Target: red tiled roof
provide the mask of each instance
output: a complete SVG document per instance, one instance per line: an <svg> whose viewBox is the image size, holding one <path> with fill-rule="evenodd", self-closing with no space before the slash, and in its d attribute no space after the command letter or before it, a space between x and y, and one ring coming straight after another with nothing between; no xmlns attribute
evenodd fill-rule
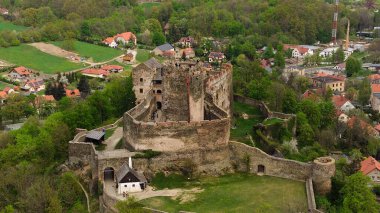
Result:
<svg viewBox="0 0 380 213"><path fill-rule="evenodd" d="M308 52L309 50L309 48L303 47L296 45L288 45L286 44L285 43L284 48L285 51L289 49L297 49L302 55Z"/></svg>
<svg viewBox="0 0 380 213"><path fill-rule="evenodd" d="M0 91L0 98L4 99L7 98L7 93L3 91Z"/></svg>
<svg viewBox="0 0 380 213"><path fill-rule="evenodd" d="M380 133L380 124L379 124L374 127L377 131L379 131Z"/></svg>
<svg viewBox="0 0 380 213"><path fill-rule="evenodd" d="M348 99L341 95L335 95L332 97L332 101L336 108L340 108L348 101L349 101Z"/></svg>
<svg viewBox="0 0 380 213"><path fill-rule="evenodd" d="M77 89L72 90L66 89L65 92L66 92L66 96L69 97L80 97L80 91Z"/></svg>
<svg viewBox="0 0 380 213"><path fill-rule="evenodd" d="M348 120L348 124L347 122L348 127L352 128L354 127L354 123L355 123L357 119L359 119L360 125L360 127L364 130L366 130L366 133L372 135L376 135L378 133L371 125L364 121L360 119L355 116L352 117L352 118Z"/></svg>
<svg viewBox="0 0 380 213"><path fill-rule="evenodd" d="M105 39L104 38L103 43L110 44L114 41L114 37L109 37Z"/></svg>
<svg viewBox="0 0 380 213"><path fill-rule="evenodd" d="M19 86L14 86L14 90L17 91L21 90L20 89Z"/></svg>
<svg viewBox="0 0 380 213"><path fill-rule="evenodd" d="M101 69L106 71L115 70L121 70L124 68L122 66L116 65L103 65L105 66L101 67Z"/></svg>
<svg viewBox="0 0 380 213"><path fill-rule="evenodd" d="M118 34L113 38L115 39L119 37L121 37L125 40L128 41L132 39L136 39L136 37L133 33L129 32L123 32L125 33Z"/></svg>
<svg viewBox="0 0 380 213"><path fill-rule="evenodd" d="M371 89L372 93L380 93L380 84L371 84Z"/></svg>
<svg viewBox="0 0 380 213"><path fill-rule="evenodd" d="M379 80L380 78L380 74L373 74L368 76L369 80L373 81L374 80Z"/></svg>
<svg viewBox="0 0 380 213"><path fill-rule="evenodd" d="M12 70L14 71L21 75L28 75L32 74L27 68L23 67L17 67Z"/></svg>
<svg viewBox="0 0 380 213"><path fill-rule="evenodd" d="M10 87L6 87L2 90L8 94L8 92L12 89Z"/></svg>
<svg viewBox="0 0 380 213"><path fill-rule="evenodd" d="M92 69L87 69L80 72L84 74L95 75L101 75L108 76L109 74L109 72L105 70L101 69L96 69L90 68Z"/></svg>
<svg viewBox="0 0 380 213"><path fill-rule="evenodd" d="M361 166L360 171L365 175L369 174L371 172L376 169L379 170L380 170L380 163L375 159L371 156L361 162Z"/></svg>

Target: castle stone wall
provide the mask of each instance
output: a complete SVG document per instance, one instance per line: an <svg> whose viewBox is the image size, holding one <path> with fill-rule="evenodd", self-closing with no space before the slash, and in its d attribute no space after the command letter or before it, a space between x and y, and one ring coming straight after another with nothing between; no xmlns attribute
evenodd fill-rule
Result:
<svg viewBox="0 0 380 213"><path fill-rule="evenodd" d="M290 179L306 181L305 180L312 176L313 168L312 164L304 163L296 161L279 158L271 156L260 150L254 147L249 146L238 142L230 142L231 159L231 163L235 165L239 171L246 171L246 158L249 157L249 172L254 173L258 173L258 169L259 165L263 165L265 169L264 174L266 175L286 178Z"/></svg>

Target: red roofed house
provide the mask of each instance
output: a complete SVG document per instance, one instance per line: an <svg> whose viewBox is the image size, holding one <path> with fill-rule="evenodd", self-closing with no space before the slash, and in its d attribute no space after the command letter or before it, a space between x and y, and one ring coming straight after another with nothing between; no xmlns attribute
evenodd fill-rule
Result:
<svg viewBox="0 0 380 213"><path fill-rule="evenodd" d="M313 55L313 50L309 48L297 45L284 45L284 51L288 51L286 50L291 49L292 51L292 57L295 58L303 58L308 55Z"/></svg>
<svg viewBox="0 0 380 213"><path fill-rule="evenodd" d="M124 45L131 43L135 45L137 45L137 39L135 35L133 33L129 32L125 32L125 33L118 34L113 37L109 37L104 40L103 39L103 43L113 48L116 48L120 42L121 43Z"/></svg>
<svg viewBox="0 0 380 213"><path fill-rule="evenodd" d="M371 156L361 162L361 166L360 171L365 175L369 177L370 177L373 182L380 182L380 164L376 159Z"/></svg>
<svg viewBox="0 0 380 213"><path fill-rule="evenodd" d="M193 38L189 36L190 37L183 37L179 40L178 44L182 46L182 47L186 47L191 48L193 46L195 42L194 38Z"/></svg>
<svg viewBox="0 0 380 213"><path fill-rule="evenodd" d="M6 92L2 91L0 91L0 104L4 104L4 103L8 96Z"/></svg>
<svg viewBox="0 0 380 213"><path fill-rule="evenodd" d="M341 111L345 113L349 112L350 110L355 109L355 106L346 98L342 95L335 95L332 97L332 101L336 109Z"/></svg>
<svg viewBox="0 0 380 213"><path fill-rule="evenodd" d="M80 91L77 89L72 90L66 89L65 92L66 92L66 96L70 98L76 98L81 97Z"/></svg>
<svg viewBox="0 0 380 213"><path fill-rule="evenodd" d="M116 65L105 65L101 67L101 69L106 71L110 73L117 73L122 72L124 68L122 66Z"/></svg>
<svg viewBox="0 0 380 213"><path fill-rule="evenodd" d="M341 71L344 71L346 68L346 63L345 62L343 63L337 64L337 65L333 67L333 69Z"/></svg>
<svg viewBox="0 0 380 213"><path fill-rule="evenodd" d="M20 88L24 91L31 92L31 93L35 93L45 89L45 87L46 87L43 79L31 79L33 80L29 80Z"/></svg>
<svg viewBox="0 0 380 213"><path fill-rule="evenodd" d="M181 52L183 53L181 53L181 57L183 57L183 56L187 59L193 58L195 57L195 53L193 49L191 48L185 48L187 49L183 49Z"/></svg>
<svg viewBox="0 0 380 213"><path fill-rule="evenodd" d="M37 109L37 112L40 113L40 108L46 106L48 104L52 104L56 101L53 95L43 95L41 96L37 96L34 101L34 104Z"/></svg>
<svg viewBox="0 0 380 213"><path fill-rule="evenodd" d="M211 52L209 55L209 61L210 63L215 62L221 63L226 57L225 57L224 53L220 52Z"/></svg>
<svg viewBox="0 0 380 213"><path fill-rule="evenodd" d="M380 124L379 124L374 127L380 134Z"/></svg>
<svg viewBox="0 0 380 213"><path fill-rule="evenodd" d="M371 106L373 110L378 111L380 112L380 84L371 84L371 95L370 100Z"/></svg>
<svg viewBox="0 0 380 213"><path fill-rule="evenodd" d="M371 74L373 75L369 75L368 78L370 80L371 84L380 84L380 74Z"/></svg>
<svg viewBox="0 0 380 213"><path fill-rule="evenodd" d="M9 87L5 87L3 90L5 93L9 95L10 94L15 92L15 90Z"/></svg>
<svg viewBox="0 0 380 213"><path fill-rule="evenodd" d="M103 79L110 75L111 74L107 71L102 69L98 69L90 68L91 69L86 69L80 72L83 74L83 75L96 78L101 78Z"/></svg>
<svg viewBox="0 0 380 213"><path fill-rule="evenodd" d="M32 75L32 72L26 68L24 67L17 67L13 69L8 73L8 75L11 79L19 81L29 77Z"/></svg>
<svg viewBox="0 0 380 213"><path fill-rule="evenodd" d="M369 124L363 120L354 116L352 118L348 120L347 125L348 127L353 128L355 124L355 123L359 122L360 127L364 130L367 132L365 133L371 136L376 137L380 136L379 135L379 132Z"/></svg>

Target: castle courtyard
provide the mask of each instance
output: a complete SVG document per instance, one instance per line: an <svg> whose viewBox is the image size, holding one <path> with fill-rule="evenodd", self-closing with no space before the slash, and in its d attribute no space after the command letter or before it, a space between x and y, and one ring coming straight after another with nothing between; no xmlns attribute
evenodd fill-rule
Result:
<svg viewBox="0 0 380 213"><path fill-rule="evenodd" d="M305 187L305 183L282 178L241 174L236 174L219 177L213 177L203 178L197 181L187 182L183 183L183 189L199 189L197 190L190 190L179 196L171 197L157 197L146 199L141 201L145 206L164 211L169 212L189 211L196 212L307 212L307 199ZM165 187L164 183L160 186Z"/></svg>

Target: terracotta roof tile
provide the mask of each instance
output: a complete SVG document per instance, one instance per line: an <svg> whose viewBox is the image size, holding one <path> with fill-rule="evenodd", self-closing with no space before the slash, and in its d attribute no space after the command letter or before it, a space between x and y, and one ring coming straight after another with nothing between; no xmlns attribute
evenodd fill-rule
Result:
<svg viewBox="0 0 380 213"><path fill-rule="evenodd" d="M377 160L370 156L371 157L369 157L363 161L361 163L361 167L360 171L365 175L369 174L371 172L376 169L379 170L380 170L380 164Z"/></svg>

